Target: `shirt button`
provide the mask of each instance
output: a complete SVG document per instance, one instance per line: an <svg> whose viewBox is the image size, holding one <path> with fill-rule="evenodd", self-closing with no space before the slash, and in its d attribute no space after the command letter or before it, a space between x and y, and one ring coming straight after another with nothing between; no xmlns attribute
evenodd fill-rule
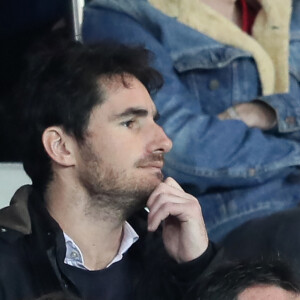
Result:
<svg viewBox="0 0 300 300"><path fill-rule="evenodd" d="M255 168L251 168L247 171L249 172L249 176L253 176L257 173L256 172Z"/></svg>
<svg viewBox="0 0 300 300"><path fill-rule="evenodd" d="M218 89L220 85L219 81L215 79L214 79L210 81L209 85L209 89L213 91Z"/></svg>
<svg viewBox="0 0 300 300"><path fill-rule="evenodd" d="M294 125L296 122L296 121L295 117L290 116L285 119L286 123L290 125Z"/></svg>
<svg viewBox="0 0 300 300"><path fill-rule="evenodd" d="M74 251L72 252L71 253L71 257L75 259L76 258L78 257L78 253Z"/></svg>

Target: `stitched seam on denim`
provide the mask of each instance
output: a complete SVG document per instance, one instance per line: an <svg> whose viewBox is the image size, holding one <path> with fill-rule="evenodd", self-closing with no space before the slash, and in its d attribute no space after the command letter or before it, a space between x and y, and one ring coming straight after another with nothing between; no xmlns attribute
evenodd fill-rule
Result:
<svg viewBox="0 0 300 300"><path fill-rule="evenodd" d="M274 212L276 212L283 208L287 208L291 206L286 206L287 202L277 201L271 201L273 202L263 203L266 205L258 205L255 209L253 208L249 210L245 210L241 213L235 214L235 215L228 218L222 218L222 222L216 223L214 223L214 225L208 228L209 231L214 230L221 225L231 222L246 215L249 215L249 213L256 213L259 211L267 210L267 208L270 212L270 214ZM295 201L292 201L293 199L292 200L288 202L291 205L295 203ZM277 210L276 208L274 211L275 204L277 203L281 205L276 205ZM272 207L269 205L272 204ZM274 208L270 210L270 208Z"/></svg>
<svg viewBox="0 0 300 300"><path fill-rule="evenodd" d="M193 60L195 61L187 64L185 64L177 60L183 59L179 57L176 59L174 59L174 65L176 69L180 72L202 68L203 69L209 69L222 68L229 65L231 63L235 60L239 58L250 58L253 56L249 55L239 55L233 56L221 62L217 62L211 63L206 60L199 60L199 54L197 54L198 58L198 59Z"/></svg>
<svg viewBox="0 0 300 300"><path fill-rule="evenodd" d="M300 165L300 157L294 159L288 163L272 162L274 163L266 165L263 167L257 167L253 166L246 169L246 167L241 167L247 170L229 170L235 168L232 167L216 170L201 168L197 168L194 166L191 167L174 161L168 158L165 159L166 167L171 166L179 171L183 171L190 175L202 175L214 177L222 175L226 175L232 177L241 177L246 178L250 177L253 178L254 176L249 175L249 170L255 170L255 177L263 174L267 172L277 171L285 167L289 167L297 165Z"/></svg>

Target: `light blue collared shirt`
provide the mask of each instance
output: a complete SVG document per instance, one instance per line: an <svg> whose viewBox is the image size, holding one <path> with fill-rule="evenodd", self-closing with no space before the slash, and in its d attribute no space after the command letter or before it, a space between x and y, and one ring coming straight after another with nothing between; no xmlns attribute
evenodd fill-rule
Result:
<svg viewBox="0 0 300 300"><path fill-rule="evenodd" d="M85 270L89 270L85 265L83 255L80 249L72 239L65 233L64 234L65 241L66 247L66 255L64 261L64 263L72 266L80 268ZM107 268L113 264L121 260L124 254L139 238L139 236L128 222L125 222L123 228L123 237L117 255L113 259L107 266Z"/></svg>

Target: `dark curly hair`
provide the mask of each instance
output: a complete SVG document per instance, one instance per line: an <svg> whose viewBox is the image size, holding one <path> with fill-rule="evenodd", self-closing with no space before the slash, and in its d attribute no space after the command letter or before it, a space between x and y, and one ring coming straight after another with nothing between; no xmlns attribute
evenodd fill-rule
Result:
<svg viewBox="0 0 300 300"><path fill-rule="evenodd" d="M238 300L239 295L246 289L258 285L266 285L279 287L296 295L300 295L300 285L299 280L288 265L283 261L275 258L270 260L260 259L262 260L239 262L227 262L220 266L216 266L208 273L201 276L189 295L185 300Z"/></svg>

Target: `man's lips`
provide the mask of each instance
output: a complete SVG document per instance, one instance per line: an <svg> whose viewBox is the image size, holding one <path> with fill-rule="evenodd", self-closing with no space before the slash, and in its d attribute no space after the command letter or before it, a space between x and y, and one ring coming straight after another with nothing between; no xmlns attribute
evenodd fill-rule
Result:
<svg viewBox="0 0 300 300"><path fill-rule="evenodd" d="M164 165L163 161L156 161L154 162L147 162L149 163L139 165L139 168L155 168L162 169L163 167L163 163Z"/></svg>
<svg viewBox="0 0 300 300"><path fill-rule="evenodd" d="M153 153L145 158L141 159L136 163L136 167L141 168L149 168L162 169L164 164L164 155L161 153Z"/></svg>

